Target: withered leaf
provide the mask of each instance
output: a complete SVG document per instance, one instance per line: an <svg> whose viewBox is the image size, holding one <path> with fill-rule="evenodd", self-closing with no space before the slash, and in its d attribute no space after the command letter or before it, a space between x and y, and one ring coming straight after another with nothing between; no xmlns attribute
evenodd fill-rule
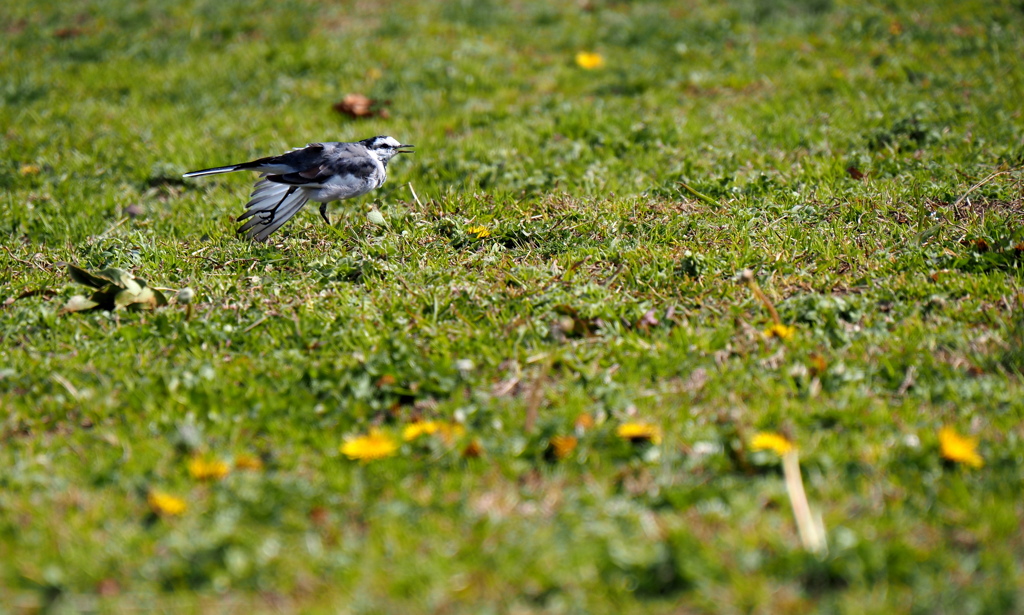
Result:
<svg viewBox="0 0 1024 615"><path fill-rule="evenodd" d="M106 285L108 281L93 275L85 270L69 264L68 263L67 268L69 275L74 282L99 289Z"/></svg>
<svg viewBox="0 0 1024 615"><path fill-rule="evenodd" d="M61 310L62 313L75 312L91 310L100 304L82 295L76 295L71 297Z"/></svg>
<svg viewBox="0 0 1024 615"><path fill-rule="evenodd" d="M140 278L136 278L126 271L115 268L108 268L94 274L69 264L68 271L72 280L95 289L90 297L78 296L72 297L64 307L62 312L74 312L95 309L113 310L124 309L135 311L146 309L153 309L169 304L162 291L148 287L147 282Z"/></svg>
<svg viewBox="0 0 1024 615"><path fill-rule="evenodd" d="M343 99L339 102L334 104L332 108L336 111L354 118L360 118L377 117L386 118L390 116L389 111L383 107L391 101L378 101L370 98L362 94L353 93L345 95Z"/></svg>

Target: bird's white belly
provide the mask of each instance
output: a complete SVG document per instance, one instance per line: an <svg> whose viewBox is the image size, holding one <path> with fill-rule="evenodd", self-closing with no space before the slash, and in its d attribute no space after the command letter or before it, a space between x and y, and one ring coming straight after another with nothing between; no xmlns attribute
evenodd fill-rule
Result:
<svg viewBox="0 0 1024 615"><path fill-rule="evenodd" d="M357 178L350 175L333 178L318 187L305 187L304 190L310 200L318 202L327 202L360 196L378 187L382 182L378 182L378 178L376 174L371 177Z"/></svg>

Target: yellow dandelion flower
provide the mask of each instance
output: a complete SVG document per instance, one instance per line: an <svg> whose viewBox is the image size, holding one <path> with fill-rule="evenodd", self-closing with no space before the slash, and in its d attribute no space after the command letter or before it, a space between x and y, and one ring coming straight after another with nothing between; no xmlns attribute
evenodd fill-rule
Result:
<svg viewBox="0 0 1024 615"><path fill-rule="evenodd" d="M171 516L176 516L181 514L186 510L187 506L186 502L182 499L164 492L154 490L149 492L147 499L148 504L153 512L160 515Z"/></svg>
<svg viewBox="0 0 1024 615"><path fill-rule="evenodd" d="M345 442L340 448L340 452L352 460L369 461L388 457L394 454L398 448L398 443L388 435L377 429L371 429L369 434L347 438Z"/></svg>
<svg viewBox="0 0 1024 615"><path fill-rule="evenodd" d="M37 165L27 164L20 167L19 172L22 176L33 175L38 174L42 169Z"/></svg>
<svg viewBox="0 0 1024 615"><path fill-rule="evenodd" d="M242 454L235 458L234 467L240 470L259 471L263 469L264 465L261 459L254 455L246 454Z"/></svg>
<svg viewBox="0 0 1024 615"><path fill-rule="evenodd" d="M549 441L549 452L555 459L564 459L570 455L576 448L579 440L573 436L565 436L561 435L552 437Z"/></svg>
<svg viewBox="0 0 1024 615"><path fill-rule="evenodd" d="M954 462L963 463L975 468L982 468L985 462L977 451L978 439L959 435L953 427L945 426L938 433L941 454L943 458Z"/></svg>
<svg viewBox="0 0 1024 615"><path fill-rule="evenodd" d="M193 479L199 480L222 479L229 474L230 468L226 462L215 459L207 459L200 457L194 457L188 461L188 470Z"/></svg>
<svg viewBox="0 0 1024 615"><path fill-rule="evenodd" d="M616 435L635 444L649 442L655 444L660 444L662 435L660 427L646 422L631 422L620 424L616 431Z"/></svg>
<svg viewBox="0 0 1024 615"><path fill-rule="evenodd" d="M431 435L437 432L440 427L440 423L433 421L423 421L421 422L413 423L406 426L403 430L402 439L407 442L413 441L423 435Z"/></svg>
<svg viewBox="0 0 1024 615"><path fill-rule="evenodd" d="M423 435L437 435L448 444L465 434L465 429L462 425L455 423L449 423L433 421L424 421L407 425L403 430L402 439L407 442L413 441Z"/></svg>
<svg viewBox="0 0 1024 615"><path fill-rule="evenodd" d="M795 445L785 437L780 434L772 432L760 432L755 434L750 443L750 448L755 451L762 450L770 450L781 456L795 449Z"/></svg>
<svg viewBox="0 0 1024 615"><path fill-rule="evenodd" d="M779 323L775 323L763 331L763 335L768 338L777 338L783 341L789 340L793 338L796 332L796 328Z"/></svg>
<svg viewBox="0 0 1024 615"><path fill-rule="evenodd" d="M580 51L575 57L576 64L580 67L586 70L592 70L601 68L605 65L605 60L601 54L594 52L584 52Z"/></svg>
<svg viewBox="0 0 1024 615"><path fill-rule="evenodd" d="M487 227L483 226L472 226L467 229L467 233L474 235L477 239L481 239L491 236L491 231Z"/></svg>

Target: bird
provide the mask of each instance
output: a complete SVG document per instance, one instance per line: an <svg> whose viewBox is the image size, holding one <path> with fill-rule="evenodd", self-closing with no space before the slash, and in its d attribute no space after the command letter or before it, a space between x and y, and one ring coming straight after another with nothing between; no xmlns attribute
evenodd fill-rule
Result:
<svg viewBox="0 0 1024 615"><path fill-rule="evenodd" d="M243 163L217 167L184 173L183 177L190 178L247 170L260 172L260 176L246 206L247 211L238 217L237 221L248 220L236 232L256 241L264 241L291 218L309 201L320 202L319 214L330 225L326 203L360 196L383 185L387 177L387 164L398 153L413 153L414 145L404 144L390 136L376 136L355 142L328 142L312 143L279 156L270 156Z"/></svg>

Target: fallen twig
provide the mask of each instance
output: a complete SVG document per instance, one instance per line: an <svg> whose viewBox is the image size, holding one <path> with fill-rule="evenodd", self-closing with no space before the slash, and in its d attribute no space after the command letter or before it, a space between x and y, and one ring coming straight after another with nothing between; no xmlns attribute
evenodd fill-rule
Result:
<svg viewBox="0 0 1024 615"><path fill-rule="evenodd" d="M414 200L414 201L419 207L421 211L424 209L423 205L413 187L412 183L410 182L407 184Z"/></svg>
<svg viewBox="0 0 1024 615"><path fill-rule="evenodd" d="M721 203L710 197L697 191L686 183L681 181L677 183L689 193L705 203L722 207Z"/></svg>
<svg viewBox="0 0 1024 615"><path fill-rule="evenodd" d="M813 515L808 502L803 483L800 469L797 449L793 448L782 456L783 468L786 487L793 511L802 545L807 550L816 554L823 554L828 550L822 519Z"/></svg>
<svg viewBox="0 0 1024 615"><path fill-rule="evenodd" d="M1024 169L1024 165L995 172L991 174L972 186L960 197L954 202L953 207L954 211L958 216L960 213L959 206L966 200L971 193L995 179L995 178L1012 173L1019 170Z"/></svg>

